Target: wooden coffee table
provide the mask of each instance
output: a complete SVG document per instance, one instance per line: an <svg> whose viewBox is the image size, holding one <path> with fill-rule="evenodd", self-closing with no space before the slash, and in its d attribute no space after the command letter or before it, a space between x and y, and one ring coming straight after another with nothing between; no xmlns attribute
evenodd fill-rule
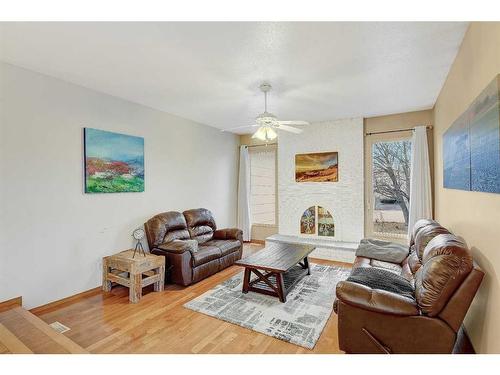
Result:
<svg viewBox="0 0 500 375"><path fill-rule="evenodd" d="M234 263L245 268L242 292L247 293L250 291L278 297L281 302L286 302L286 296L294 285L306 275L310 274L308 255L316 248L313 246L282 243L284 244L274 244L267 246L258 252ZM252 273L257 276L255 279L251 280Z"/></svg>

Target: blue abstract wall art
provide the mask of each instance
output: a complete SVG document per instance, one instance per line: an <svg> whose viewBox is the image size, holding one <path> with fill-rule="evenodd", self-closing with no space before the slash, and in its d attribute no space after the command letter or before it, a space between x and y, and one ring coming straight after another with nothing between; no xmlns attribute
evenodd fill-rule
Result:
<svg viewBox="0 0 500 375"><path fill-rule="evenodd" d="M444 188L458 189L494 193L500 193L500 74L483 91L470 106L450 127L443 136Z"/></svg>
<svg viewBox="0 0 500 375"><path fill-rule="evenodd" d="M461 115L446 132L443 137L444 184L444 187L448 188L466 190L470 190L471 186L470 165L470 143L469 128L466 116L467 112Z"/></svg>
<svg viewBox="0 0 500 375"><path fill-rule="evenodd" d="M472 105L470 109L471 114L470 131L471 153L471 190L494 193L500 193L500 115L499 86L496 79L483 92Z"/></svg>

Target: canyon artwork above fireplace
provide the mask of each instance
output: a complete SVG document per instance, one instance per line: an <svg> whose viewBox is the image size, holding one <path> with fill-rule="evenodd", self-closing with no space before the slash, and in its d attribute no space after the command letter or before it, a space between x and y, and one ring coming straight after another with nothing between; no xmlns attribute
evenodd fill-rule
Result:
<svg viewBox="0 0 500 375"><path fill-rule="evenodd" d="M330 212L321 206L315 205L317 206L312 206L305 210L301 217L300 222L300 234L331 237L335 237L335 226L334 222L333 217Z"/></svg>
<svg viewBox="0 0 500 375"><path fill-rule="evenodd" d="M295 178L296 182L338 182L338 152L321 152L319 153L297 154L295 156Z"/></svg>

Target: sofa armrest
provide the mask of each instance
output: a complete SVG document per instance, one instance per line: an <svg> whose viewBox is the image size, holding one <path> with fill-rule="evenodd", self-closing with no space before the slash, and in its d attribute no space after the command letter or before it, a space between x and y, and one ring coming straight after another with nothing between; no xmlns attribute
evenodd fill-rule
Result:
<svg viewBox="0 0 500 375"><path fill-rule="evenodd" d="M420 315L419 310L415 301L409 298L401 296L397 294L382 290L377 289L373 289L367 286L352 282L342 281L337 284L336 291L337 298L342 302L352 306L358 307L362 309L375 312L401 316L411 316Z"/></svg>
<svg viewBox="0 0 500 375"><path fill-rule="evenodd" d="M214 238L223 240L230 239L238 240L242 242L243 242L242 237L242 230L241 230L237 228L227 228L223 229L215 230L214 234Z"/></svg>
<svg viewBox="0 0 500 375"><path fill-rule="evenodd" d="M192 255L198 251L198 242L195 240L175 240L168 242L164 243L157 246L154 250L159 250L159 252L165 252L177 254L181 254L188 250Z"/></svg>

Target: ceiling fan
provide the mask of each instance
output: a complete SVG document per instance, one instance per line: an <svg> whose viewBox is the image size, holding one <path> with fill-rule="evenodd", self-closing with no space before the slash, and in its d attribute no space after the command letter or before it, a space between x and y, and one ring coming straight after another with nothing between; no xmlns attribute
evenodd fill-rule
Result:
<svg viewBox="0 0 500 375"><path fill-rule="evenodd" d="M303 130L288 125L308 125L309 123L305 121L280 121L274 114L267 112L267 93L271 90L272 86L268 83L264 82L259 87L264 94L264 100L265 108L264 112L258 115L256 119L256 123L250 126L253 127L258 127L257 131L251 136L253 137L266 142L274 140L277 136L276 130L282 130L298 134L302 133ZM225 129L229 131L244 128L248 128L249 126L242 126L237 128Z"/></svg>

